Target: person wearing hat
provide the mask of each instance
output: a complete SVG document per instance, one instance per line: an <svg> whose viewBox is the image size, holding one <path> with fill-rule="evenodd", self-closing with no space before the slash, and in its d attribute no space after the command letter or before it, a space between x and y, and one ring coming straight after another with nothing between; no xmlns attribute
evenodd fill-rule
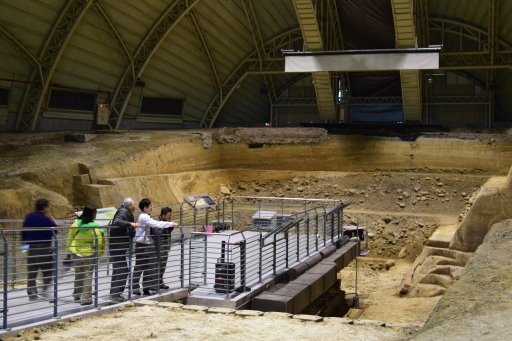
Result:
<svg viewBox="0 0 512 341"><path fill-rule="evenodd" d="M120 302L124 301L122 294L126 286L129 273L129 269L127 259L127 255L131 241L131 239L134 235L134 228L141 226L135 222L133 214L136 208L133 198L126 197L122 202L115 214L111 224L109 241L110 261L112 264L112 272L110 294L111 301Z"/></svg>

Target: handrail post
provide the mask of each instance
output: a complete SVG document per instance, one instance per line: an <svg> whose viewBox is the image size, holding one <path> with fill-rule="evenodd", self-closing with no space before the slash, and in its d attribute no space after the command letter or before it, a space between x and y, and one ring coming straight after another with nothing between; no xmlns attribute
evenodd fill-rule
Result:
<svg viewBox="0 0 512 341"><path fill-rule="evenodd" d="M157 276L153 275L153 279L156 287L157 289L157 293L160 293L160 276L161 256L161 236L156 236L156 246L155 244L157 260L156 261L156 269L157 267L156 275Z"/></svg>
<svg viewBox="0 0 512 341"><path fill-rule="evenodd" d="M315 249L317 252L319 248L318 241L318 230L319 220L318 213L315 208Z"/></svg>
<svg viewBox="0 0 512 341"><path fill-rule="evenodd" d="M15 233L12 233L12 263L13 263L11 268L12 270L11 289L14 290L16 281L17 279L17 266L16 247L17 243L16 236L17 238L17 233L13 232Z"/></svg>
<svg viewBox="0 0 512 341"><path fill-rule="evenodd" d="M343 223L342 219L343 215L343 207L342 205L338 211L337 219L338 221L338 239L342 238L341 237L341 235Z"/></svg>
<svg viewBox="0 0 512 341"><path fill-rule="evenodd" d="M296 223L296 257L297 263L300 259L300 248L299 250L300 244L300 221Z"/></svg>
<svg viewBox="0 0 512 341"><path fill-rule="evenodd" d="M276 250L277 252L276 237L278 235L274 234L273 251L273 274L276 275L276 257L277 259Z"/></svg>
<svg viewBox="0 0 512 341"><path fill-rule="evenodd" d="M289 234L287 229L284 233L285 239L285 251L286 255L285 257L286 267L288 270L289 266Z"/></svg>
<svg viewBox="0 0 512 341"><path fill-rule="evenodd" d="M189 264L188 268L189 276L188 275L189 280L189 284L188 285L190 291L192 281L191 278L192 269L191 271L192 265L192 243L193 235L192 235L189 240Z"/></svg>
<svg viewBox="0 0 512 341"><path fill-rule="evenodd" d="M307 256L309 257L310 254L309 249L310 244L309 237L309 215L306 215L305 227L306 229L306 248Z"/></svg>
<svg viewBox="0 0 512 341"><path fill-rule="evenodd" d="M56 236L54 231L52 231L52 238L54 242L53 263L53 316L55 319L58 315L58 306L57 302L58 296L58 280L59 250L59 244L57 236Z"/></svg>
<svg viewBox="0 0 512 341"><path fill-rule="evenodd" d="M182 228L180 228L181 235L180 236L180 280L181 288L184 288L185 272L185 248L184 244L185 240L184 235Z"/></svg>
<svg viewBox="0 0 512 341"><path fill-rule="evenodd" d="M99 297L99 255L98 248L99 246L97 233L95 228L93 228L94 234L94 272L95 276L94 285L94 304L95 308L98 308Z"/></svg>
<svg viewBox="0 0 512 341"><path fill-rule="evenodd" d="M4 231L0 230L3 240L4 252L3 263L4 261L3 268L3 305L3 330L7 329L8 319L8 252L9 252L7 239L5 236Z"/></svg>
<svg viewBox="0 0 512 341"><path fill-rule="evenodd" d="M128 300L132 300L133 280L132 262L133 252L133 238L129 236L128 253L128 289L129 287L128 294Z"/></svg>
<svg viewBox="0 0 512 341"><path fill-rule="evenodd" d="M331 221L331 242L334 243L334 212L330 215Z"/></svg>
<svg viewBox="0 0 512 341"><path fill-rule="evenodd" d="M204 265L203 270L204 284L206 287L207 283L207 278L208 254L208 236L206 235L204 235Z"/></svg>
<svg viewBox="0 0 512 341"><path fill-rule="evenodd" d="M259 271L258 269L259 281L261 284L262 280L262 271L263 253L263 236L260 231L260 240L259 257Z"/></svg>
<svg viewBox="0 0 512 341"><path fill-rule="evenodd" d="M244 240L240 242L240 266L241 280L241 284L242 292L245 292L246 278L246 240Z"/></svg>
<svg viewBox="0 0 512 341"><path fill-rule="evenodd" d="M323 217L323 232L324 248L326 245L326 240L327 224L327 214L324 210Z"/></svg>

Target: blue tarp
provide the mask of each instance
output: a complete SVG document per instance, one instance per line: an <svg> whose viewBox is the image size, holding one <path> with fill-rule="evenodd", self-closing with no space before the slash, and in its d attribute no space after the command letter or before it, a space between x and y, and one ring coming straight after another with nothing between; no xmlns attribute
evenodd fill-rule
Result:
<svg viewBox="0 0 512 341"><path fill-rule="evenodd" d="M350 106L348 110L348 118L349 122L354 123L372 123L376 122L381 123L392 123L403 122L403 117L404 117L402 105L390 104L374 104L370 105L360 105Z"/></svg>

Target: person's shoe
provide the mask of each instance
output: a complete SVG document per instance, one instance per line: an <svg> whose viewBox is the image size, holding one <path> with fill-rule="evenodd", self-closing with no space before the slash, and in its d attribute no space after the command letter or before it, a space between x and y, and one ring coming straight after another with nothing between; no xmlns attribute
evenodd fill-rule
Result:
<svg viewBox="0 0 512 341"><path fill-rule="evenodd" d="M73 299L76 303L76 301L80 301L81 300L80 296L73 296Z"/></svg>
<svg viewBox="0 0 512 341"><path fill-rule="evenodd" d="M146 296L150 296L155 294L156 292L155 290L145 289L144 288L143 293Z"/></svg>
<svg viewBox="0 0 512 341"><path fill-rule="evenodd" d="M140 290L137 289L132 291L132 295L140 296L141 294Z"/></svg>
<svg viewBox="0 0 512 341"><path fill-rule="evenodd" d="M120 303L125 301L124 297L119 294L117 295L112 295L110 296L110 300L115 302Z"/></svg>
<svg viewBox="0 0 512 341"><path fill-rule="evenodd" d="M92 301L83 301L79 304L84 305L91 305L92 303Z"/></svg>
<svg viewBox="0 0 512 341"><path fill-rule="evenodd" d="M160 289L167 290L169 289L169 286L164 284L161 284L159 287Z"/></svg>
<svg viewBox="0 0 512 341"><path fill-rule="evenodd" d="M36 294L30 294L28 297L30 302L31 301L35 301L40 298L39 297L37 294Z"/></svg>

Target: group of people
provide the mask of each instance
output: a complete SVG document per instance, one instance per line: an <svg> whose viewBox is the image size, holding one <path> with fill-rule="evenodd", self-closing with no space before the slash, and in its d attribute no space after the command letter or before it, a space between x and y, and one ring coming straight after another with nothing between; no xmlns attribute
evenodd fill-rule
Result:
<svg viewBox="0 0 512 341"><path fill-rule="evenodd" d="M138 205L141 212L136 223L134 216L136 208L134 200L126 197L116 212L112 221L106 229L96 222L97 208L91 205L85 206L80 217L75 220L68 233L66 241L67 260L73 260L75 271L73 298L82 305L92 304L92 282L94 266L98 258L103 256L106 244L108 244L112 271L110 299L116 302L124 301L123 293L127 287L130 291L128 280L131 269L129 265L129 251L134 243L135 264L133 272L131 289L133 295L141 295L140 282L142 276L142 294L150 295L161 289L168 289L163 280L171 244L171 232L178 225L172 221L172 208L163 207L157 220L151 218L153 207L150 199L142 199ZM41 297L50 298L49 290L55 269L52 240L56 232L57 223L49 213L49 202L45 199L38 199L35 205L35 212L28 214L23 222L22 238L28 248L27 267L27 291L30 301ZM37 273L41 270L43 285L40 293L36 284ZM106 230L110 231L107 238Z"/></svg>

